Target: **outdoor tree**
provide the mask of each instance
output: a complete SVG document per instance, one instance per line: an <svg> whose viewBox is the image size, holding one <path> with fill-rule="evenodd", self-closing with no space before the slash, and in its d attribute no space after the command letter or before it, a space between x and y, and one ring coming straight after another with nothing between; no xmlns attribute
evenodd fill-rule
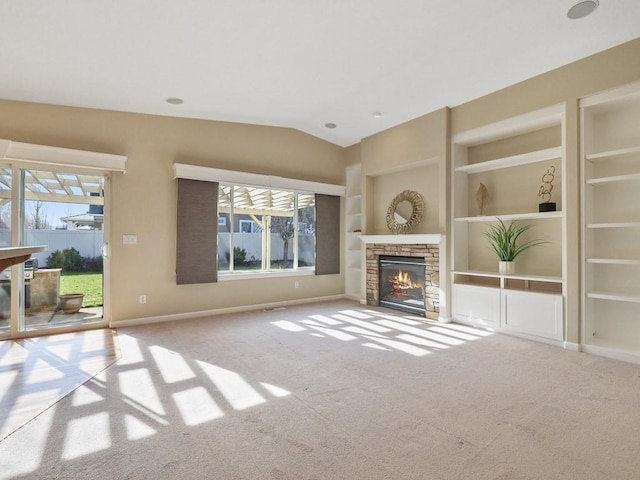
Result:
<svg viewBox="0 0 640 480"><path fill-rule="evenodd" d="M295 233L293 220L288 217L272 217L271 224L271 228L272 232L279 234L282 239L284 244L283 251L283 265L287 267L289 259L289 242Z"/></svg>
<svg viewBox="0 0 640 480"><path fill-rule="evenodd" d="M32 203L32 211L27 220L27 228L38 230L48 229L52 228L48 220L45 207L44 202L40 201L36 201Z"/></svg>
<svg viewBox="0 0 640 480"><path fill-rule="evenodd" d="M11 205L12 204L8 203L0 206L0 228L9 229L11 226Z"/></svg>

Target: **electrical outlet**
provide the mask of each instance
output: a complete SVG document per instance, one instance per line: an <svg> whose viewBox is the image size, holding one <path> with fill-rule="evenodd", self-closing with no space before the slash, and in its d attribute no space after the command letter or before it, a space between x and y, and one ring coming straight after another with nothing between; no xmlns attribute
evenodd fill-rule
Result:
<svg viewBox="0 0 640 480"><path fill-rule="evenodd" d="M139 303L142 304L146 304L147 299L146 296L147 295L140 295L139 299Z"/></svg>
<svg viewBox="0 0 640 480"><path fill-rule="evenodd" d="M299 283L300 282L296 281L294 283L294 288L297 289L299 288Z"/></svg>

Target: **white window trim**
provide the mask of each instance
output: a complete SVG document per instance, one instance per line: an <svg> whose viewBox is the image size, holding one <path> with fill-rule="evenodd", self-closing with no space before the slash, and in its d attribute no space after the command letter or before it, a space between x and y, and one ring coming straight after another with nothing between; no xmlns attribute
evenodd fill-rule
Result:
<svg viewBox="0 0 640 480"><path fill-rule="evenodd" d="M288 178L277 176L248 173L178 163L174 163L174 178L178 178L216 182L227 184L236 184L264 188L280 189L305 193L313 192L313 193L345 197L346 186L302 180Z"/></svg>
<svg viewBox="0 0 640 480"><path fill-rule="evenodd" d="M261 270L236 272L218 271L218 282L253 279L278 278L296 276L315 276L315 267L303 267L295 270L290 269L278 270L271 270L267 271Z"/></svg>
<svg viewBox="0 0 640 480"><path fill-rule="evenodd" d="M81 168L124 173L127 156L79 150L17 142L0 138L0 160L9 161L16 161L26 163L35 163L43 165L54 165L64 167Z"/></svg>

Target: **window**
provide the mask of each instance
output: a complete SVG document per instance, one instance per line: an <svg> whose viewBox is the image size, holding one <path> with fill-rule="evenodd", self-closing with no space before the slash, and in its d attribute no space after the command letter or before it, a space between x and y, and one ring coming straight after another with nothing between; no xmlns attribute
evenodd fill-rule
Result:
<svg viewBox="0 0 640 480"><path fill-rule="evenodd" d="M174 167L177 186L176 284L214 283L218 281L219 274L252 271L271 272L275 271L298 272L302 270L317 275L340 274L341 259L340 246L341 241L340 218L341 199L346 189L342 186L274 176L240 172L176 163ZM253 222L255 227L250 223L243 223L245 231L241 230L241 221Z"/></svg>
<svg viewBox="0 0 640 480"><path fill-rule="evenodd" d="M239 227L240 225L239 231L242 233L261 233L262 231L261 227L254 221L252 220L240 220L239 223Z"/></svg>
<svg viewBox="0 0 640 480"><path fill-rule="evenodd" d="M218 271L239 273L244 272L310 269L315 265L315 194L240 185L220 184L218 198L218 216L228 218L228 229L218 230Z"/></svg>

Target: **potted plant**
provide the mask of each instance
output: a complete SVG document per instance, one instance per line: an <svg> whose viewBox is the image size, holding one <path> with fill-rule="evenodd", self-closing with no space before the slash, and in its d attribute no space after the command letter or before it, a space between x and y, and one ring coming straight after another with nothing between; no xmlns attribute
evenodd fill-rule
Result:
<svg viewBox="0 0 640 480"><path fill-rule="evenodd" d="M68 314L77 313L80 309L82 305L84 297L84 293L72 293L68 294L63 294L59 296L60 300L61 308L64 314Z"/></svg>
<svg viewBox="0 0 640 480"><path fill-rule="evenodd" d="M518 245L518 240L523 233L532 228L532 225L522 225L515 221L510 222L508 226L498 217L498 225L489 225L489 230L484 232L484 236L488 239L491 249L499 256L499 274L515 274L515 268L514 263L515 258L531 247L540 245L549 242L538 240L532 240Z"/></svg>

